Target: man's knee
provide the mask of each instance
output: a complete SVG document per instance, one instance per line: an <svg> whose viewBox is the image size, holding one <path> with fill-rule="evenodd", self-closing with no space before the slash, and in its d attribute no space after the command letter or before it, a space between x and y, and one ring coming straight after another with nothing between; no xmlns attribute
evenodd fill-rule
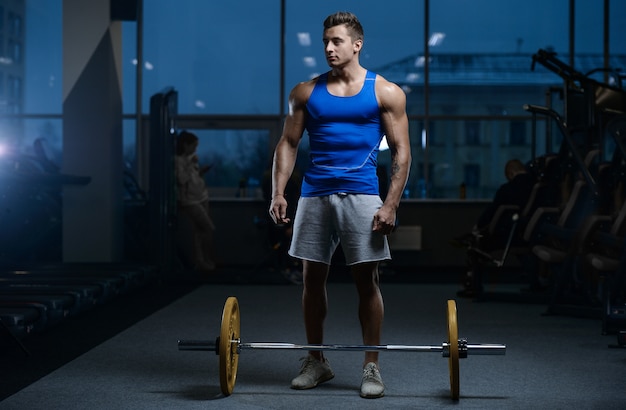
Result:
<svg viewBox="0 0 626 410"><path fill-rule="evenodd" d="M321 286L325 285L327 278L329 269L329 265L321 262L317 262L305 260L302 261L303 267L303 278L305 286L311 287L316 286Z"/></svg>
<svg viewBox="0 0 626 410"><path fill-rule="evenodd" d="M377 262L368 262L352 265L351 268L352 275L355 282L359 288L374 288L378 287L379 279L378 269L379 263Z"/></svg>

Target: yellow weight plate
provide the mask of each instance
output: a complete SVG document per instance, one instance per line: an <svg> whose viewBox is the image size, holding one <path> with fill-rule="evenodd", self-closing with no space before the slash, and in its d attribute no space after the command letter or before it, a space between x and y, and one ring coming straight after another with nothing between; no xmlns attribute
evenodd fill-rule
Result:
<svg viewBox="0 0 626 410"><path fill-rule="evenodd" d="M458 334L457 313L457 309L455 300L447 300L447 317L448 333L449 355L449 367L450 379L451 395L453 400L458 400L460 395L459 376L459 351Z"/></svg>
<svg viewBox="0 0 626 410"><path fill-rule="evenodd" d="M236 380L238 365L238 360L237 341L240 337L240 314L237 297L228 297L224 306L222 317L219 346L219 363L220 385L222 393L227 397L233 392Z"/></svg>

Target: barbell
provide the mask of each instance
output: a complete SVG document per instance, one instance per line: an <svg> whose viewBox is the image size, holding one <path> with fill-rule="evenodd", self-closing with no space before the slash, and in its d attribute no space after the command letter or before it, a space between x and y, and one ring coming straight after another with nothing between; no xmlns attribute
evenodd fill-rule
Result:
<svg viewBox="0 0 626 410"><path fill-rule="evenodd" d="M220 386L222 394L226 396L231 395L234 389L237 374L239 355L242 350L271 349L289 350L290 349L312 351L385 351L408 352L440 352L444 358L448 358L451 395L452 399L458 400L460 393L459 370L459 358L465 358L469 355L505 355L507 346L500 344L469 344L466 339L458 338L457 308L455 300L447 300L447 329L448 341L438 345L341 345L277 343L267 342L243 343L240 338L240 312L237 297L227 297L222 314L220 334L214 341L202 340L178 340L178 350L183 351L214 351L219 357L219 366Z"/></svg>

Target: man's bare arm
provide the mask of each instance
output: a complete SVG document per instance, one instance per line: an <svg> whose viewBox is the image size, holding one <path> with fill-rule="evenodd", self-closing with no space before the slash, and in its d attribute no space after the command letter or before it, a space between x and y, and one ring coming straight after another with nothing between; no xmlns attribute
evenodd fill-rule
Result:
<svg viewBox="0 0 626 410"><path fill-rule="evenodd" d="M290 178L296 163L297 153L298 147L301 140L305 125L305 108L306 102L310 93L310 87L308 83L301 83L295 87L290 94L289 101L289 111L284 124L283 131L275 150L274 154L272 170L272 199L269 212L274 222L278 224L283 224L291 222L287 216L287 200L284 195L286 186Z"/></svg>
<svg viewBox="0 0 626 410"><path fill-rule="evenodd" d="M374 217L374 230L386 234L390 234L395 225L396 217L396 211L398 207L407 182L411 161L411 150L409 137L408 120L406 112L406 95L398 86L378 77L376 91L381 107L381 118L391 155L391 163L389 189L383 205Z"/></svg>
<svg viewBox="0 0 626 410"><path fill-rule="evenodd" d="M382 113L382 120L391 154L390 185L388 194L385 200L385 205L397 209L407 182L411 161L411 150L409 137L408 118L406 112L406 97L403 91L396 84L385 82L381 95Z"/></svg>

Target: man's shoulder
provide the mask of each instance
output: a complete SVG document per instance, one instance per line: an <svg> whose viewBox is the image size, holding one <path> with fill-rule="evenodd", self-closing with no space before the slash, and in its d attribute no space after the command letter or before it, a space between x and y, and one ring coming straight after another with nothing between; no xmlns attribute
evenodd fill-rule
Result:
<svg viewBox="0 0 626 410"><path fill-rule="evenodd" d="M388 80L382 75L378 73L370 71L372 73L376 80L376 84L379 85L387 86L392 85L397 87L398 86L394 83Z"/></svg>
<svg viewBox="0 0 626 410"><path fill-rule="evenodd" d="M375 74L376 82L375 86L377 94L386 95L392 97L396 97L400 94L404 95L404 91L395 83L388 80L380 74Z"/></svg>
<svg viewBox="0 0 626 410"><path fill-rule="evenodd" d="M317 76L307 81L303 81L295 85L291 91L291 98L296 101L306 102L310 96L320 76Z"/></svg>

